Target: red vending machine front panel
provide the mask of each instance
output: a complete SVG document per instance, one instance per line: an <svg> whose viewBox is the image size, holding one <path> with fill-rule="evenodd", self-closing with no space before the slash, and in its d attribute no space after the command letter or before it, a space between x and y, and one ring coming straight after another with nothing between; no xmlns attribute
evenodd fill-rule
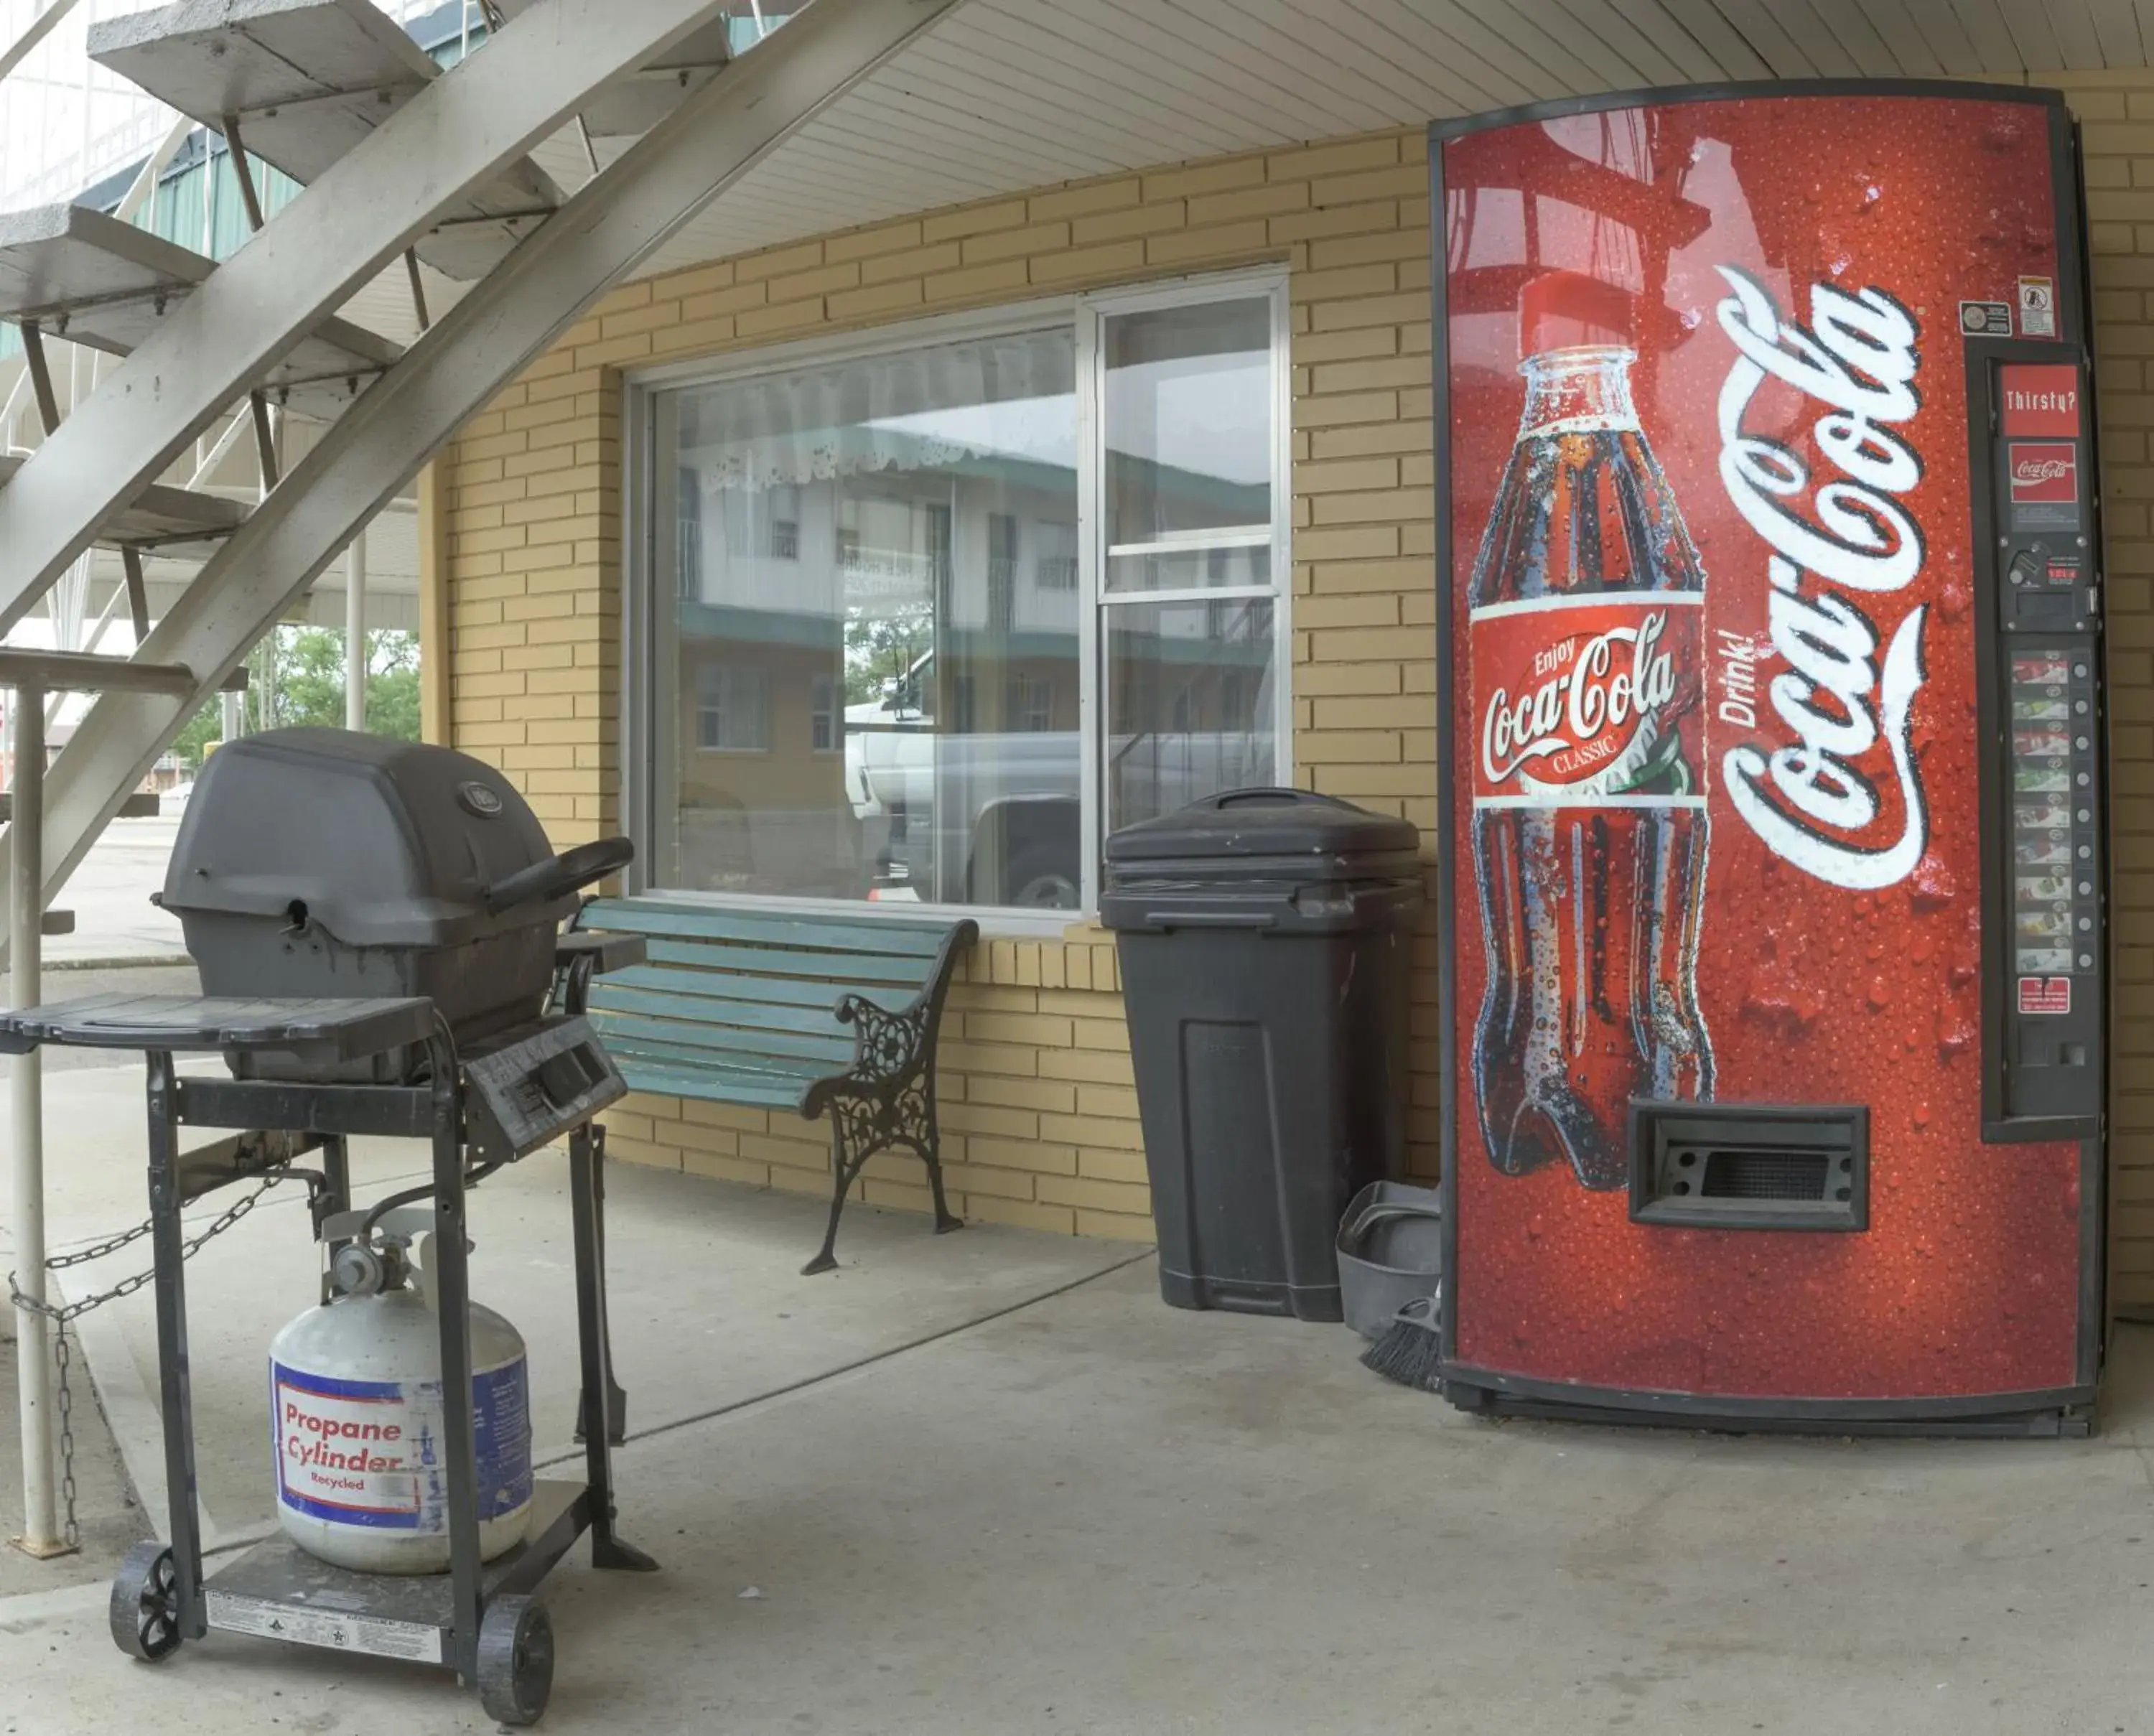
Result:
<svg viewBox="0 0 2154 1736"><path fill-rule="evenodd" d="M1989 518L2003 514L2093 583L2077 350L2077 254L2062 108L2035 94L1959 89L1947 94L1674 94L1436 130L1440 580L1447 592L1449 1266L1445 1322L1449 1390L1462 1402L1561 1403L1750 1417L1914 1419L2067 1403L2092 1381L2086 1268L2097 1100L2085 1116L1986 1122L1985 1005L2002 993L2069 994L2070 970L2020 972L1983 933L2009 795ZM1988 397L2002 379L2045 399L1991 473ZM1988 340L2037 363L1996 372L1975 353Z"/></svg>

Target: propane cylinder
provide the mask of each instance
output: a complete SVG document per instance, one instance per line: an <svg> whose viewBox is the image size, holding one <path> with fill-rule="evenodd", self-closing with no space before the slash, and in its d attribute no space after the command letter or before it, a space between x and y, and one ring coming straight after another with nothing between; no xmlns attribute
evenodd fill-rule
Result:
<svg viewBox="0 0 2154 1736"><path fill-rule="evenodd" d="M304 1551L334 1565L365 1572L424 1575L449 1566L447 1479L441 1448L443 1410L438 1319L424 1284L393 1279L379 1294L340 1295L294 1318L274 1339L268 1356L279 1518L284 1533ZM469 1307L481 1556L490 1560L523 1539L530 1519L533 1480L526 1345L503 1316L475 1303Z"/></svg>

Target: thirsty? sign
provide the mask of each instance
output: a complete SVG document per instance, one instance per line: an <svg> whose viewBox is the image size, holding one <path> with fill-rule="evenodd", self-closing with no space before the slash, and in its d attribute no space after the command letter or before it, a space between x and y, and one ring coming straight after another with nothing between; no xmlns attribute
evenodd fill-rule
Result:
<svg viewBox="0 0 2154 1736"><path fill-rule="evenodd" d="M2039 436L2075 438L2080 431L2079 368L2071 363L2014 364L2005 365L2001 370L2001 431L2008 437Z"/></svg>

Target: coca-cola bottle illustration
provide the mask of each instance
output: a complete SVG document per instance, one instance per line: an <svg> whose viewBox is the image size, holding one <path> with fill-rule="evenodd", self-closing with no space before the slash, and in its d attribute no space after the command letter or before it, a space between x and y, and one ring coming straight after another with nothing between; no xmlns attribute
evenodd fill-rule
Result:
<svg viewBox="0 0 2154 1736"><path fill-rule="evenodd" d="M1702 564L1631 401L1633 299L1622 289L1580 273L1554 272L1529 281L1519 299L1525 410L1473 572L1468 595L1476 868L1488 983L1473 1042L1472 1079L1487 1151L1499 1172L1519 1175L1563 1157L1589 1189L1627 1185L1630 1100L1711 1097L1713 1057L1694 985L1710 832L1702 778Z"/></svg>

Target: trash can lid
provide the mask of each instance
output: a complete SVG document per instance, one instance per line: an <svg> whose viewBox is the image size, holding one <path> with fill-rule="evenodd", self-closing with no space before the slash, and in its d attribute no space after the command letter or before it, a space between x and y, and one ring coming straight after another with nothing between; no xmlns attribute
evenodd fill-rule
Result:
<svg viewBox="0 0 2154 1736"><path fill-rule="evenodd" d="M1160 860L1306 856L1396 856L1418 850L1419 830L1407 819L1374 813L1340 799L1308 790L1277 788L1253 788L1222 792L1112 834L1105 841L1105 855L1110 865Z"/></svg>

